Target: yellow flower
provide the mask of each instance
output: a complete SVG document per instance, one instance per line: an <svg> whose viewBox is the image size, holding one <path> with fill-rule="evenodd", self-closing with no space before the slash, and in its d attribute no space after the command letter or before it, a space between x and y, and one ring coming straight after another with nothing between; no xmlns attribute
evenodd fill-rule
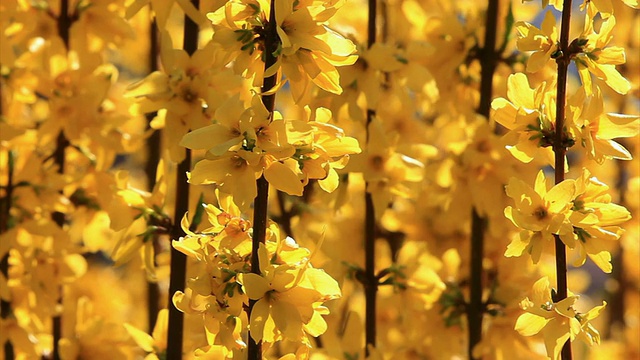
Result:
<svg viewBox="0 0 640 360"><path fill-rule="evenodd" d="M526 75L522 73L517 73L509 76L507 83L507 93L508 99L502 98L497 98L492 101L492 116L495 121L509 130L504 139L507 148L513 156L524 163L528 163L537 158L541 158L549 164L554 165L554 155L551 147L554 141L555 123L555 82L550 83L542 82L536 89L531 89Z"/></svg>
<svg viewBox="0 0 640 360"><path fill-rule="evenodd" d="M166 357L165 353L167 346L168 311L168 309L161 309L157 316L157 321L152 333L152 336L126 322L124 326L129 334L140 348L148 353L144 360L157 360Z"/></svg>
<svg viewBox="0 0 640 360"><path fill-rule="evenodd" d="M165 175L164 161L160 161L157 168L155 186L151 193L133 188L129 182L129 174L125 171L119 171L115 174L114 179L117 195L106 207L111 220L111 228L119 232L111 254L115 267L125 264L143 248L143 258L147 274L151 280L156 277L155 264L155 251L153 241L149 241L144 235L139 233L140 229L144 229L153 226L163 227L164 221L168 221L168 215L164 214L165 197L167 186ZM167 229L158 229L165 232Z"/></svg>
<svg viewBox="0 0 640 360"><path fill-rule="evenodd" d="M294 101L298 103L309 93L309 80L322 89L335 94L342 94L342 89L339 82L339 74L335 67L353 64L357 58L355 54L356 48L352 42L323 24L332 17L342 2L332 2L308 3L289 0L275 1L275 13L277 25L277 32L281 42L280 55L277 66L281 64L285 75L289 80Z"/></svg>
<svg viewBox="0 0 640 360"><path fill-rule="evenodd" d="M319 179L320 186L327 191L333 191L338 185L338 176L336 170L343 168L348 160L348 154L360 152L357 140L346 136L342 130L328 123L332 114L322 107L312 112L306 108L306 120L284 120L279 112L274 112L272 117L264 106L259 95L255 95L250 108L243 110L236 98L232 99L216 111L217 123L193 131L185 135L181 144L191 149L208 149L205 159L197 163L191 173L190 182L197 184L218 184L223 191L232 194L240 207L247 207L255 197L255 185L249 187L249 183L262 175L274 188L292 195L301 196L304 188L310 179ZM242 178L232 178L237 175Z"/></svg>
<svg viewBox="0 0 640 360"><path fill-rule="evenodd" d="M149 4L154 12L156 17L157 26L161 29L165 29L168 18L175 3L177 3L187 16L189 16L193 21L202 26L206 23L206 19L190 1L186 0L135 0L128 6L126 13L126 18L131 19L136 14L145 6Z"/></svg>
<svg viewBox="0 0 640 360"><path fill-rule="evenodd" d="M259 251L261 275L249 273L239 275L239 280L242 284L243 291L253 300L258 300L255 304L251 313L250 330L252 338L257 342L264 340L271 343L279 337L274 334L280 334L286 339L299 342L306 338L306 334L317 336L325 332L327 327L321 315L328 314L328 309L320 305L327 300L339 298L342 294L336 281L323 271L310 266L308 258L303 258L298 262L293 263L275 264L265 246L261 244Z"/></svg>
<svg viewBox="0 0 640 360"><path fill-rule="evenodd" d="M409 184L420 182L423 178L424 165L419 161L395 151L399 138L397 133L391 136L386 133L379 119L375 119L369 125L369 137L367 149L361 154L353 156L352 162L349 166L349 170L353 172L362 172L364 179L368 182L367 191L372 194L376 216L379 219L395 195L409 199L413 194Z"/></svg>
<svg viewBox="0 0 640 360"><path fill-rule="evenodd" d="M261 155L244 150L240 150L236 152L229 152L221 156L209 157L202 160L197 163L189 175L189 182L193 184L215 184L219 185L221 190L232 195L236 204L241 208L247 208L253 201L257 193L255 181L259 178L263 170Z"/></svg>
<svg viewBox="0 0 640 360"><path fill-rule="evenodd" d="M329 123L333 114L327 109L319 108L314 111L305 106L305 120L293 120L288 122L288 136L290 143L294 145L296 151L292 158L297 161L303 177L302 184L307 185L310 179L318 179L318 184L324 191L332 192L338 187L339 177L336 169L343 169L349 160L349 155L361 152L358 141L354 138L345 135L343 130Z"/></svg>
<svg viewBox="0 0 640 360"><path fill-rule="evenodd" d="M607 303L603 301L603 305L597 306L593 308L584 314L579 314L575 317L579 320L582 330L578 335L578 339L579 338L590 345L596 344L600 344L600 335L593 325L588 322L598 317L607 305Z"/></svg>
<svg viewBox="0 0 640 360"><path fill-rule="evenodd" d="M601 164L607 159L614 158L624 160L631 160L632 156L627 149L612 139L635 137L640 131L640 116L609 113L604 113L604 100L601 92L599 88L595 85L592 97L584 110L575 112L574 117L569 123L576 138L576 142L580 144L585 150L588 157Z"/></svg>
<svg viewBox="0 0 640 360"><path fill-rule="evenodd" d="M155 71L142 80L132 84L128 88L126 96L137 98L137 103L132 107L131 112L143 114L166 108L166 120L155 122L154 125L163 125L166 129L166 134L172 160L178 162L184 157L184 149L178 145L181 138L191 129L196 129L208 124L207 113L204 106L210 106L210 85L209 80L212 75L212 69L216 60L216 50L214 44L210 43L189 56L185 50L174 49L169 34L165 32L162 37L161 56L163 71ZM225 93L217 92L219 97ZM209 111L216 110L205 108Z"/></svg>
<svg viewBox="0 0 640 360"><path fill-rule="evenodd" d="M576 185L574 180L566 180L548 189L543 171L539 171L533 188L518 178L511 178L506 188L507 195L515 201L515 208L507 206L504 211L505 216L521 230L519 236L510 243L504 256L521 256L526 250L530 253L533 261L537 264L543 249L544 243L554 240L554 234L559 235L563 242L571 248L575 247L575 242L572 225L569 221L571 202L575 197Z"/></svg>
<svg viewBox="0 0 640 360"><path fill-rule="evenodd" d="M612 15L614 11L614 7L611 0L592 0L588 1L584 1L580 8L582 11L587 6L587 11L593 14L600 13L603 19L605 19ZM623 3L628 6L636 9L640 9L640 1L636 0L622 0Z"/></svg>
<svg viewBox="0 0 640 360"><path fill-rule="evenodd" d="M543 68L551 58L553 54L557 51L559 35L554 15L551 11L547 11L541 25L540 29L529 23L519 21L514 24L518 34L517 46L520 51L533 51L527 62L526 68L528 72L536 72Z"/></svg>
<svg viewBox="0 0 640 360"><path fill-rule="evenodd" d="M278 113L274 113L272 120L259 95L255 95L252 99L252 106L244 111L242 103L238 97L232 98L216 111L215 116L217 123L200 128L185 135L179 144L190 149L208 150L209 154L219 156L228 151L244 150L258 152L262 151L275 156L279 159L291 156L295 151L292 146L288 144L285 122Z"/></svg>
<svg viewBox="0 0 640 360"><path fill-rule="evenodd" d="M608 193L609 187L596 179L591 177L589 171L584 169L581 177L576 180L576 195L573 201L572 213L570 219L578 239L579 257L573 266L581 266L585 261L587 256L606 273L610 273L612 269L611 260L611 254L606 250L610 247L608 243L619 239L623 231L618 225L630 219L631 215L627 209L611 202L611 197Z"/></svg>
<svg viewBox="0 0 640 360"><path fill-rule="evenodd" d="M585 22L585 27L580 37L577 41L580 46L580 52L575 55L574 60L578 69L579 74L587 95L591 95L592 89L591 74L602 80L615 91L621 94L625 94L630 90L631 86L630 82L626 79L616 70L615 65L620 65L626 62L624 48L617 46L607 46L613 37L612 32L616 23L615 16L610 16L604 20L600 28L600 32L596 33L593 27L593 20L592 15L587 12Z"/></svg>
<svg viewBox="0 0 640 360"><path fill-rule="evenodd" d="M252 86L261 87L264 77L264 65L262 51L264 47L261 35L268 18L265 9L269 9L269 1L261 0L236 0L232 1L226 1L225 5L206 15L213 24L214 33L212 39L215 43L220 44L227 61L233 60L231 65L235 73L249 79L253 78Z"/></svg>
<svg viewBox="0 0 640 360"><path fill-rule="evenodd" d="M605 305L593 309L584 315L577 312L573 307L579 296L572 295L559 301L554 300L548 277L544 277L534 283L531 300L527 297L520 303L520 307L527 312L517 319L515 328L522 336L531 336L542 332L547 353L550 358L554 360L560 359L560 353L563 346L568 340L573 341L577 337L588 339L588 343L599 342L599 336L596 331L588 322L597 316Z"/></svg>

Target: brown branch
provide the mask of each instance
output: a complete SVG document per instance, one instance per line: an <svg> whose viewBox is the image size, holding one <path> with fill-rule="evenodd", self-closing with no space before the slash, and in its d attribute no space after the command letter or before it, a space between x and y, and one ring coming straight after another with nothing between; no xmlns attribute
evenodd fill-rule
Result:
<svg viewBox="0 0 640 360"><path fill-rule="evenodd" d="M564 0L563 4L562 19L559 47L561 54L556 60L557 66L557 103L556 108L555 131L553 150L555 154L555 183L557 184L564 181L565 155L567 150L564 139L564 129L565 111L567 92L567 85L568 67L571 60L569 46L569 36L572 0ZM557 286L557 297L554 302L567 298L568 292L566 251L566 247L558 235L555 235L556 266ZM572 360L571 343L567 341L562 350L562 360Z"/></svg>
<svg viewBox="0 0 640 360"><path fill-rule="evenodd" d="M258 252L260 244L264 244L266 240L266 235L268 208L268 200L269 184L263 175L256 182L257 190L257 194L254 200L253 229L251 263L251 272L260 275L260 268ZM271 0L270 7L270 15L265 29L264 48L264 52L265 70L270 68L276 63L277 59L274 54L277 50L278 46L279 37L277 33L277 26L275 14L275 0ZM248 360L262 360L262 342L255 343L249 332L248 341ZM262 102L269 113L271 118L275 107L275 93L262 96ZM261 92L266 93L275 87L277 83L277 75L275 74L264 79ZM251 319L251 312L257 300L249 299L248 318Z"/></svg>
<svg viewBox="0 0 640 360"><path fill-rule="evenodd" d="M365 265L363 282L365 294L365 356L369 356L369 352L368 345L376 347L377 330L376 315L378 283L375 272L375 215L372 194L365 189L365 236L364 240L365 254ZM368 0L368 21L367 44L369 48L377 41L377 0ZM369 126L376 114L374 109L367 109L367 144L369 140ZM368 188L367 182L364 189ZM369 108L374 104L368 104Z"/></svg>
<svg viewBox="0 0 640 360"><path fill-rule="evenodd" d="M7 183L5 186L5 192L4 197L0 198L0 234L2 234L9 230L10 226L10 220L14 186L13 181L14 164L13 161L13 152L8 149L7 160ZM11 307L11 302L4 299L0 299L0 317L2 320L6 320L13 315ZM8 338L5 343L0 345L4 347L4 355L7 360L13 360L15 357L13 345L11 341ZM3 276L8 279L9 259L9 252L7 252L0 261L0 270ZM2 85L0 85L0 117L2 117L2 91Z"/></svg>
<svg viewBox="0 0 640 360"><path fill-rule="evenodd" d="M160 145L161 141L160 130L155 130L146 142L147 156L145 167L148 189L152 191L156 184L157 167L160 160ZM147 329L150 334L155 327L159 306L160 290L157 282L147 280ZM159 69L157 59L159 51L158 30L154 19L149 24L149 40L150 44L149 53L149 74ZM152 120L157 116L157 112L147 113L146 119L149 127ZM155 250L159 250L158 236L153 236L151 240ZM154 255L158 252L154 251Z"/></svg>
<svg viewBox="0 0 640 360"><path fill-rule="evenodd" d="M183 350L184 314L177 309L172 303L173 294L184 290L186 281L186 255L171 247L169 297L168 302L169 314L168 318L167 347L167 359L182 359ZM171 230L171 239L177 239L185 235L179 225L184 214L188 211L189 203L189 185L186 178L186 173L191 170L191 151L185 148L185 157L178 165L176 176L176 194L175 209L173 223ZM195 22L193 22L185 13L184 20L183 49L191 56L196 52L198 45L199 28ZM199 0L190 0L197 10L199 6Z"/></svg>
<svg viewBox="0 0 640 360"><path fill-rule="evenodd" d="M70 44L70 29L74 21L69 14L69 0L61 0L60 5L60 12L57 21L57 27L58 33L68 52ZM54 161L58 168L57 170L58 174L64 174L65 170L65 153L66 149L70 144L61 128L56 141L56 148L53 154ZM55 315L52 320L53 349L51 357L55 360L60 360L59 347L59 342L62 337L62 320L60 315ZM66 221L64 212L54 212L51 217L57 225L62 228ZM60 294L57 302L62 305L62 289L60 289Z"/></svg>
<svg viewBox="0 0 640 360"><path fill-rule="evenodd" d="M473 206L471 215L470 284L470 300L467 308L468 330L468 353L469 359L473 359L473 348L482 340L482 324L485 307L482 300L483 284L484 234L487 221L478 214L477 209ZM499 0L489 0L486 13L484 46L480 52L481 72L480 99L477 112L488 119L490 114L490 105L493 94L493 79L496 65L500 55L496 52L497 24L499 4Z"/></svg>

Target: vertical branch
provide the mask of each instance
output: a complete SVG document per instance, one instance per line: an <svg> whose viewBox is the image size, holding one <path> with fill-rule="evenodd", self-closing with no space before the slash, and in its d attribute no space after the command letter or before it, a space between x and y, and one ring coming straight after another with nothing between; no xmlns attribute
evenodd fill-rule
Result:
<svg viewBox="0 0 640 360"><path fill-rule="evenodd" d="M557 184L564 181L565 155L567 150L564 139L564 129L565 111L567 92L567 83L568 67L570 62L569 37L572 1L570 0L564 0L563 5L561 28L559 47L561 54L556 60L557 64L557 95L556 108L555 131L553 150L555 154L555 183ZM568 294L567 273L566 247L558 235L555 235L557 289L557 297L556 302L566 298ZM571 346L570 341L567 341L562 350L562 360L568 360L572 358Z"/></svg>
<svg viewBox="0 0 640 360"><path fill-rule="evenodd" d="M183 345L184 315L173 304L172 297L177 291L181 291L185 288L186 278L186 256L171 246L170 277L168 307L169 308L167 340L167 359L182 359ZM185 235L180 226L182 216L188 211L189 201L189 185L186 178L186 173L191 170L191 151L185 148L185 157L178 165L176 176L176 196L174 217L170 235L171 239L177 239ZM194 22L185 14L184 21L183 48L190 56L194 54L198 46L198 40L199 30L198 25ZM197 10L199 6L199 0L190 0Z"/></svg>
<svg viewBox="0 0 640 360"><path fill-rule="evenodd" d="M58 33L68 52L70 41L70 30L73 20L69 14L69 0L61 0L60 5L60 12L57 21ZM66 149L70 144L61 128L56 141L56 148L53 154L54 161L58 168L57 172L64 175L65 167L65 153ZM60 315L55 315L52 320L53 349L52 356L54 360L60 360L59 349L59 342L62 337L62 320ZM65 222L65 214L60 212L56 212L52 214L52 218L57 225L62 228ZM60 294L57 302L62 305L62 289L60 289Z"/></svg>
<svg viewBox="0 0 640 360"><path fill-rule="evenodd" d="M9 222L13 196L13 174L14 168L13 157L13 153L11 150L7 150L7 183L5 186L5 190L4 197L0 198L0 234L2 234L9 230L10 226ZM12 315L11 302L4 299L0 299L0 320L6 320ZM7 360L13 360L15 356L14 352L13 345L8 338L4 344L0 344L4 349L4 355ZM9 251L0 260L0 270L3 276L8 279L9 259ZM0 118L3 117L3 106L2 88L3 84L0 84Z"/></svg>
<svg viewBox="0 0 640 360"><path fill-rule="evenodd" d="M365 251L365 266L363 283L365 294L365 355L369 356L369 345L376 347L377 328L376 323L376 299L378 288L378 280L375 274L375 220L374 205L371 193L365 190L365 237L364 241ZM368 0L368 23L367 44L369 48L376 42L377 32L377 0ZM369 126L375 116L375 110L371 109L367 109L367 143L369 140ZM364 187L368 189L368 182ZM368 104L369 108L374 104Z"/></svg>
<svg viewBox="0 0 640 360"><path fill-rule="evenodd" d="M146 142L147 152L147 158L145 166L145 171L147 178L148 189L152 191L155 186L156 180L157 166L160 159L160 130L155 130ZM147 327L150 334L154 329L159 308L159 304L158 300L160 296L159 288L157 282L147 280ZM149 40L150 44L149 53L149 72L151 73L158 70L157 57L159 52L158 37L158 31L155 19L149 23ZM147 113L146 118L149 124L157 114L157 112ZM158 237L153 235L152 239L154 248L157 248L158 242Z"/></svg>
<svg viewBox="0 0 640 360"><path fill-rule="evenodd" d="M251 272L260 275L260 268L258 252L260 244L264 244L266 240L267 217L269 184L263 175L256 180L257 194L254 200L253 229L251 263ZM265 70L276 64L277 58L273 55L277 51L279 38L277 32L277 26L275 14L275 0L271 0L270 5L270 12L268 22L265 28L264 51ZM249 332L248 339L248 360L262 360L262 342L256 343ZM275 107L275 93L262 96L262 102L269 113L271 118ZM277 75L275 74L264 79L261 91L263 94L269 91L275 87L277 82ZM257 300L249 299L248 318L250 319L253 308Z"/></svg>
<svg viewBox="0 0 640 360"><path fill-rule="evenodd" d="M469 359L473 359L473 348L481 341L484 307L482 299L483 286L484 233L486 225L486 219L482 218L474 207L472 210L471 223L470 276L470 298L467 312L468 324L468 353ZM498 55L495 50L497 34L498 0L489 0L486 14L484 46L480 54L481 70L480 99L477 112L485 117L489 118L493 86L493 79Z"/></svg>
<svg viewBox="0 0 640 360"><path fill-rule="evenodd" d="M625 328L625 292L627 288L627 279L625 271L624 256L624 247L620 242L618 250L612 260L613 266L612 276L616 281L618 285L616 290L611 294L608 302L608 306L610 314L608 327L603 337L610 338L621 330ZM616 186L620 195L619 204L625 207L626 201L627 183L629 179L629 175L626 162L621 160L616 160L618 171L618 180Z"/></svg>
<svg viewBox="0 0 640 360"><path fill-rule="evenodd" d="M286 209L286 196L284 192L277 190L277 196L280 214L279 220L278 222L282 227L284 231L286 236L293 236L293 231L291 225L291 220L294 215L293 212L294 212L293 208L289 210Z"/></svg>

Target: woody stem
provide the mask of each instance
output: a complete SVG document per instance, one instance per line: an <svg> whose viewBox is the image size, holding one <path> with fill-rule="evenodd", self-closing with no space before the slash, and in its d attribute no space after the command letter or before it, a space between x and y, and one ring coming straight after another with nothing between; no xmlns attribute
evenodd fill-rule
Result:
<svg viewBox="0 0 640 360"><path fill-rule="evenodd" d="M57 21L58 33L68 52L70 41L70 29L73 22L69 14L69 0L61 0L60 5L60 12ZM64 174L65 168L65 153L66 149L70 144L61 128L56 141L56 148L53 155L54 163L58 166L57 174ZM61 316L56 314L52 320L53 349L51 357L55 360L60 360L59 349L59 342L62 337L62 321ZM54 212L51 217L57 225L62 228L65 222L65 214L61 212ZM62 288L60 288L60 294L57 302L62 305Z"/></svg>
<svg viewBox="0 0 640 360"><path fill-rule="evenodd" d="M556 59L557 67L557 99L555 125L555 133L553 150L555 154L555 184L561 183L564 179L565 155L567 150L563 142L567 84L568 67L570 62L569 53L569 36L572 0L564 0L562 15L562 21L559 45L559 49L563 54ZM566 298L568 294L567 273L566 247L558 235L555 235L556 266L557 286L557 298L553 301L559 301ZM568 360L572 359L571 343L568 340L563 347L561 355L562 360Z"/></svg>
<svg viewBox="0 0 640 360"><path fill-rule="evenodd" d="M483 284L484 233L486 226L486 219L482 218L475 207L472 209L471 224L470 279L470 293L469 306L467 311L469 340L468 347L468 359L473 359L473 349L482 339L482 327L484 308L482 301ZM496 45L498 8L498 0L489 0L486 14L484 46L480 55L481 67L480 101L477 112L488 119L489 117L493 86L493 76L499 56L495 49Z"/></svg>
<svg viewBox="0 0 640 360"><path fill-rule="evenodd" d="M170 274L170 278L168 298L168 307L169 311L168 320L167 343L167 359L181 359L183 350L184 315L173 304L172 300L173 296L177 291L181 291L185 288L186 276L186 256L171 246ZM185 235L180 226L182 216L188 211L189 205L189 185L186 178L186 173L191 169L191 149L186 149L184 158L178 165L176 176L176 193L174 217L170 233L171 239L177 239ZM183 45L183 49L191 56L196 52L198 45L198 38L199 32L198 25L194 22L185 14L184 22ZM190 0L196 9L199 7L199 0Z"/></svg>
<svg viewBox="0 0 640 360"><path fill-rule="evenodd" d="M376 347L377 326L376 321L376 300L378 288L378 280L375 275L375 216L373 199L371 193L365 190L365 237L364 241L365 253L365 262L364 277L363 281L365 296L365 356L369 356L369 345ZM377 41L377 0L368 0L368 31L367 44L369 48ZM376 114L375 110L371 109L367 109L367 143L369 140L369 126ZM365 183L365 189L367 189L369 184ZM375 104L368 104L370 108Z"/></svg>
<svg viewBox="0 0 640 360"><path fill-rule="evenodd" d="M14 162L13 164L14 154L11 150L7 150L7 182L5 186L5 190L4 197L0 198L0 235L9 230L10 226L10 220L14 186L13 181ZM6 320L12 315L11 302L4 299L0 299L0 320ZM8 279L9 261L9 250L0 260L0 271L3 276ZM4 347L5 358L9 360L13 360L15 356L12 342L8 338L5 343L0 345ZM4 81L0 85L0 118L3 118L3 105L2 88ZM6 249L10 249L9 245Z"/></svg>
<svg viewBox="0 0 640 360"><path fill-rule="evenodd" d="M147 157L145 166L145 170L149 192L152 191L156 183L156 176L157 166L160 160L160 133L158 129L152 133L146 144L147 148ZM159 304L158 300L160 296L159 288L157 282L147 280L147 321L149 334L155 328L156 319L159 309ZM157 57L159 52L158 45L158 32L155 20L150 22L149 35L150 46L149 51L149 73L158 70ZM148 113L146 117L149 124L156 117L157 112ZM156 251L158 247L158 236L153 236L151 240Z"/></svg>
<svg viewBox="0 0 640 360"><path fill-rule="evenodd" d="M260 268L258 252L260 244L264 244L266 240L266 234L268 210L268 202L269 184L263 175L256 180L257 194L254 200L253 231L251 261L251 272L260 275ZM277 27L275 13L275 0L272 0L270 6L270 14L265 33L264 51L265 71L271 67L276 63L277 59L274 54L277 50L278 44L278 40ZM262 342L256 343L249 332L248 341L248 360L262 360ZM271 90L276 86L277 80L276 74L265 78L260 92L264 94ZM275 108L275 93L262 96L262 101L268 112L272 115ZM251 319L251 313L257 300L249 299L248 318Z"/></svg>

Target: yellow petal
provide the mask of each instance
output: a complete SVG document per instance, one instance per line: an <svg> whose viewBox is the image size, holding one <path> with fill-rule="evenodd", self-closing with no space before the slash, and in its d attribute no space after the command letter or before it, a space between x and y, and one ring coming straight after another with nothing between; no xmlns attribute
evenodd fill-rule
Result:
<svg viewBox="0 0 640 360"><path fill-rule="evenodd" d="M555 360L559 360L561 350L564 345L570 337L570 331L568 322L566 325L559 324L557 320L555 320L553 325L546 329L543 334L547 355L551 357Z"/></svg>
<svg viewBox="0 0 640 360"><path fill-rule="evenodd" d="M534 102L534 90L530 88L529 82L527 76L523 73L517 73L509 76L508 81L508 91L507 96L515 105L519 107L523 107L527 109L536 109Z"/></svg>
<svg viewBox="0 0 640 360"><path fill-rule="evenodd" d="M266 299L261 299L254 304L251 312L249 328L251 337L253 338L256 343L260 342L264 336L264 332L265 324L269 317L269 312L270 306Z"/></svg>
<svg viewBox="0 0 640 360"><path fill-rule="evenodd" d="M549 191L545 197L545 200L549 202L548 210L553 213L558 213L562 211L567 208L570 202L574 199L575 195L575 181L570 179L563 181L555 186Z"/></svg>
<svg viewBox="0 0 640 360"><path fill-rule="evenodd" d="M536 334L540 332L553 318L546 318L542 317L532 314L528 313L524 313L518 317L515 326L515 330L519 332L522 336L531 336Z"/></svg>
<svg viewBox="0 0 640 360"><path fill-rule="evenodd" d="M136 328L128 323L125 323L124 326L129 334L140 348L147 352L153 352L154 341L151 335L148 334L143 331Z"/></svg>
<svg viewBox="0 0 640 360"><path fill-rule="evenodd" d="M154 328L152 333L155 343L156 348L161 352L167 348L167 340L168 320L168 316L169 312L167 308L162 309L158 312L156 324Z"/></svg>
<svg viewBox="0 0 640 360"><path fill-rule="evenodd" d="M327 176L323 179L318 180L318 183L321 188L325 191L330 193L332 192L338 187L339 183L339 177L337 173L334 169L330 167L327 173Z"/></svg>
<svg viewBox="0 0 640 360"><path fill-rule="evenodd" d="M239 274L239 280L243 286L243 291L247 294L249 298L255 300L260 299L264 296L266 292L272 290L270 285L268 281L263 277L259 275L252 273L247 273L245 274Z"/></svg>
<svg viewBox="0 0 640 360"><path fill-rule="evenodd" d="M602 139L611 139L623 137L632 137L637 135L640 131L640 117L633 115L614 114L613 113L600 117L599 121L597 136Z"/></svg>
<svg viewBox="0 0 640 360"><path fill-rule="evenodd" d="M215 155L221 155L229 149L234 143L239 143L243 137L237 132L223 125L217 124L213 124L195 130L190 132L185 135L180 142L180 145L192 150L203 150L214 149L210 152Z"/></svg>
<svg viewBox="0 0 640 360"><path fill-rule="evenodd" d="M268 182L277 189L285 192L290 195L302 196L304 188L297 174L287 166L279 162L274 162L269 167L264 170L264 175Z"/></svg>

